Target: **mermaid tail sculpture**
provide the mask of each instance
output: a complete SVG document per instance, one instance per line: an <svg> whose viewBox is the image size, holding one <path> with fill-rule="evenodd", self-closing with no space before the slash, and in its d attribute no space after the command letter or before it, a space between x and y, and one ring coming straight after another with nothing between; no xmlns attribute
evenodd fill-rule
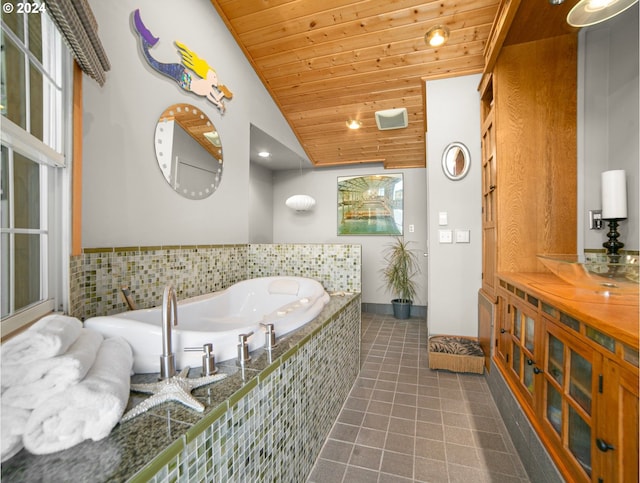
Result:
<svg viewBox="0 0 640 483"><path fill-rule="evenodd" d="M183 63L161 63L151 55L150 50L159 40L147 29L142 20L138 8L133 12L133 21L135 30L139 36L142 52L148 64L157 72L172 79L183 89L194 94L205 97L211 102L223 113L226 109L223 98L231 99L234 95L226 86L219 84L216 71L212 68L202 59L181 42L175 41Z"/></svg>

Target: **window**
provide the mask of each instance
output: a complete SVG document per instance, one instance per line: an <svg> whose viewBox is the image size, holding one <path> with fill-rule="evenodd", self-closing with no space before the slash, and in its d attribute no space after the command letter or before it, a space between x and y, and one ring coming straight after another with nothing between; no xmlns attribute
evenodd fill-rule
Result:
<svg viewBox="0 0 640 483"><path fill-rule="evenodd" d="M52 310L66 309L68 278L69 184L66 154L70 145L70 110L71 60L58 31L46 13L21 14L15 12L2 15L1 102L2 106L0 184L0 236L1 240L0 283L1 328L3 335Z"/></svg>

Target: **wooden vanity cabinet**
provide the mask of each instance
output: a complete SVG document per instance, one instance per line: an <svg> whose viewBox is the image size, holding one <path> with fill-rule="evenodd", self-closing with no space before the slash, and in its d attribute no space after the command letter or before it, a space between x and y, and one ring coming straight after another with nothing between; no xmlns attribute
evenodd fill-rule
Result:
<svg viewBox="0 0 640 483"><path fill-rule="evenodd" d="M568 481L585 482L621 482L638 481L638 391L639 381L637 340L633 347L599 328L593 320L583 321L579 314L557 308L556 301L548 299L532 288L498 276L498 316L494 357L494 361L560 471ZM628 310L637 317L638 304L627 307L620 305L616 310Z"/></svg>

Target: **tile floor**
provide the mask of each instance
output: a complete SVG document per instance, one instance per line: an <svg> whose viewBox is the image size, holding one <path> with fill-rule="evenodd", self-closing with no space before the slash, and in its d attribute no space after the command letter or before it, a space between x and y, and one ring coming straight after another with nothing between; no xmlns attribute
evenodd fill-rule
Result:
<svg viewBox="0 0 640 483"><path fill-rule="evenodd" d="M491 396L484 376L429 370L426 349L426 322L420 319L397 320L390 316L362 313L362 330L361 371L308 479L308 483L411 482L529 482Z"/></svg>

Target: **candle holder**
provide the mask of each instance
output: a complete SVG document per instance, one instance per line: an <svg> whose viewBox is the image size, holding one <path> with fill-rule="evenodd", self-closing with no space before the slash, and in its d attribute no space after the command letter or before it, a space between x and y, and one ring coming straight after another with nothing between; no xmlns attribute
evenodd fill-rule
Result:
<svg viewBox="0 0 640 483"><path fill-rule="evenodd" d="M613 218L611 219L607 219L609 228L609 232L607 233L608 241L603 243L603 247L607 249L607 255L611 258L612 263L616 263L615 259L620 259L619 250L624 247L623 243L617 240L620 235L617 230L618 226L618 222L625 218Z"/></svg>

